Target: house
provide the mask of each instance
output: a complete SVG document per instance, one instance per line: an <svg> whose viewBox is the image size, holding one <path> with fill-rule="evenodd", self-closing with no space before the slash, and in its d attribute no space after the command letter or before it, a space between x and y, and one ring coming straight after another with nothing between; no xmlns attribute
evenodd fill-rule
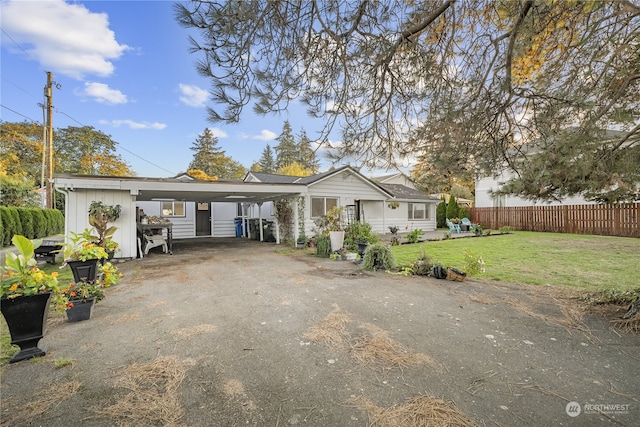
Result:
<svg viewBox="0 0 640 427"><path fill-rule="evenodd" d="M435 209L439 201L403 184L382 183L368 178L349 165L337 169L306 177L296 177L249 171L245 177L245 182L282 183L303 184L307 189L300 194L305 200L304 230L306 235L312 235L315 224L314 220L322 216L335 205L345 208L345 218L348 222L355 221L365 221L372 226L372 231L383 234L389 232L388 227L396 226L401 230L410 230L419 228L425 231L436 230L436 220Z"/></svg>
<svg viewBox="0 0 640 427"><path fill-rule="evenodd" d="M292 209L295 214L293 232L297 238L299 221L303 222L305 235L313 235L315 226L315 221L335 205L345 208L345 221L365 221L371 224L373 232L386 233L389 226L396 226L401 230L420 228L425 231L436 230L436 206L439 201L401 184L388 184L376 183L348 165L334 170L307 177L297 177L249 172L242 181L237 180L201 181L184 174L171 178L114 177L71 175L64 174L54 176L54 189L66 196L65 231L79 232L90 227L88 221L88 205L97 199L108 205L122 205L122 215L116 224L118 230L113 238L120 243L121 252L117 256L125 258L136 257L138 246L137 240L141 213L170 220L171 227L163 231L174 239L205 237L232 237L237 235L237 224L247 223L239 218L274 221L273 202L280 200L290 200L296 207L302 197L305 203L304 218L298 218L298 209ZM276 240L279 240L278 224L276 223Z"/></svg>
<svg viewBox="0 0 640 427"><path fill-rule="evenodd" d="M373 180L382 184L399 184L413 189L417 189L415 183L407 176L403 173L399 172L397 173L388 175L380 176L373 178Z"/></svg>
<svg viewBox="0 0 640 427"><path fill-rule="evenodd" d="M505 170L493 176L481 177L477 177L475 183L475 207L513 207L536 206L551 206L574 205L586 205L597 204L596 202L590 201L581 196L569 196L560 201L555 200L543 201L534 201L517 196L511 195L497 195L493 193L501 188L502 185L514 177L513 173Z"/></svg>

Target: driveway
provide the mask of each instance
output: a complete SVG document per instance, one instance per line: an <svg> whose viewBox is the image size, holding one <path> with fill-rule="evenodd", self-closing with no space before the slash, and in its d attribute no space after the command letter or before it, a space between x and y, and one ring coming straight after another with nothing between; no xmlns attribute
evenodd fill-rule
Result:
<svg viewBox="0 0 640 427"><path fill-rule="evenodd" d="M175 241L173 256L152 251L147 258L118 264L125 276L121 283L108 290L107 298L95 307L91 320L69 324L62 315L52 315L41 346L48 352L44 358L8 365L1 374L2 426L81 426L146 425L181 426L324 426L415 425L429 415L447 425L550 426L636 425L640 415L640 382L637 377L640 348L640 338L613 329L607 321L596 316L582 316L576 301L560 289L468 280L460 282L361 271L354 263L315 258L301 251L284 251L285 247L239 239L205 239L192 242Z"/></svg>

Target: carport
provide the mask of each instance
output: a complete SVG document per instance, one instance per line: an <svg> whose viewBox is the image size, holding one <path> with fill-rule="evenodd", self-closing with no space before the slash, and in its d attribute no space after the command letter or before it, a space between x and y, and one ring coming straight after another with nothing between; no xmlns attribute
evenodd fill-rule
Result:
<svg viewBox="0 0 640 427"><path fill-rule="evenodd" d="M78 232L90 227L87 213L91 202L97 200L109 205L122 205L122 214L117 224L118 228L114 239L121 243L120 257L131 258L136 257L137 247L136 202L141 201L157 201L170 200L201 203L224 202L249 204L256 203L259 207L259 217L262 222L261 206L263 202L297 198L304 188L303 184L288 183L284 184L276 184L256 182L230 181L206 181L196 180L186 175L174 178L115 177L60 174L54 176L53 183L55 190L65 195L65 235L71 231ZM276 240L279 241L279 229L276 221Z"/></svg>

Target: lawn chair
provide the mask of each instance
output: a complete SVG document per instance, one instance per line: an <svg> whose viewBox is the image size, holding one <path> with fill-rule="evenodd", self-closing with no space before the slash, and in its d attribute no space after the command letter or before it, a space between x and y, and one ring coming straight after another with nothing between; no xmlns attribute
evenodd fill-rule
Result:
<svg viewBox="0 0 640 427"><path fill-rule="evenodd" d="M464 227L465 225L465 231L473 231L475 227L469 219L465 217L466 218L462 218L461 223Z"/></svg>
<svg viewBox="0 0 640 427"><path fill-rule="evenodd" d="M452 223L447 217L446 221L446 225L449 227L450 233L461 233L461 230L459 224L456 224Z"/></svg>
<svg viewBox="0 0 640 427"><path fill-rule="evenodd" d="M168 252L168 248L167 243L162 234L151 234L153 235L144 234L145 243L144 254L147 255L150 249L155 247L162 246L163 248L163 252L166 253Z"/></svg>

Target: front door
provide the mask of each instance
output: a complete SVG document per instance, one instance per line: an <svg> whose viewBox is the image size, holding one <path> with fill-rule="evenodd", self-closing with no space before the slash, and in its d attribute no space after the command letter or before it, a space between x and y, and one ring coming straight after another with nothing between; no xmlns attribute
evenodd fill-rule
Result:
<svg viewBox="0 0 640 427"><path fill-rule="evenodd" d="M211 203L196 203L196 236L211 236Z"/></svg>

